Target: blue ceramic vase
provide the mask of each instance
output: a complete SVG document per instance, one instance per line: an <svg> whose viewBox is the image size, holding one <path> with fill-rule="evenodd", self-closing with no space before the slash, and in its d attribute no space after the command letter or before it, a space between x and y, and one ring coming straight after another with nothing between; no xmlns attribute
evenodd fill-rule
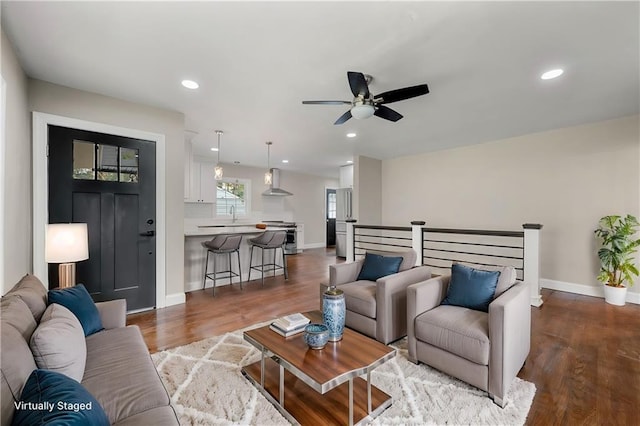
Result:
<svg viewBox="0 0 640 426"><path fill-rule="evenodd" d="M343 291L334 287L330 287L323 295L323 308L322 312L323 316L323 322L329 329L329 341L335 342L341 340L344 331L346 310L345 299Z"/></svg>

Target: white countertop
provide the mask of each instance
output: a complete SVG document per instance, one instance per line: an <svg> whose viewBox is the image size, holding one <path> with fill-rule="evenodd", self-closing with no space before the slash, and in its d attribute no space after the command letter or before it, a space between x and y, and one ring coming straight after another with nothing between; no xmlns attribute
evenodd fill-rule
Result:
<svg viewBox="0 0 640 426"><path fill-rule="evenodd" d="M217 225L211 226L200 226L185 228L184 233L185 237L200 236L209 236L223 234L259 234L269 230L269 231L282 230L287 230L287 228L269 226L269 229L262 229L256 228L255 225L239 225L221 226Z"/></svg>

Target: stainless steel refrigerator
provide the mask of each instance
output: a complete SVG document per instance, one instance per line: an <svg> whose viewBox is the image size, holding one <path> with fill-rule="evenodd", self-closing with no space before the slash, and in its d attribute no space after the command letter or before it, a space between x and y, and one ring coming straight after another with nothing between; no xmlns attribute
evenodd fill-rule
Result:
<svg viewBox="0 0 640 426"><path fill-rule="evenodd" d="M351 219L353 215L352 206L352 189L348 188L336 189L336 257L346 257L346 220Z"/></svg>

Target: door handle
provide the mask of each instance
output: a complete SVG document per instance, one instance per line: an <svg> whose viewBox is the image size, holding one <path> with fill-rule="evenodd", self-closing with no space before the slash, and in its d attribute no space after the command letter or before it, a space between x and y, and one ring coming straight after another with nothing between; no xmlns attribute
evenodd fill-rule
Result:
<svg viewBox="0 0 640 426"><path fill-rule="evenodd" d="M151 231L148 231L140 233L140 236L146 236L151 237L155 235L155 232L153 230L149 230Z"/></svg>

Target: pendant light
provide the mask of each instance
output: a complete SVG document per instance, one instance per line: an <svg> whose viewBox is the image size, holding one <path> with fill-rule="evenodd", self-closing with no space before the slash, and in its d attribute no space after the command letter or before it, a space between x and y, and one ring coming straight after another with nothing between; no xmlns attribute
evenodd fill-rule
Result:
<svg viewBox="0 0 640 426"><path fill-rule="evenodd" d="M220 164L220 140L221 136L223 133L223 131L219 130L214 131L216 132L218 140L217 149L218 147L217 156L217 161L216 165L214 169L214 176L215 180L218 180L222 179L223 175L223 169L221 165Z"/></svg>
<svg viewBox="0 0 640 426"><path fill-rule="evenodd" d="M272 175L270 165L270 147L273 143L271 141L267 141L266 144L268 148L268 164L267 171L264 176L264 181L265 185L271 185L272 183Z"/></svg>

